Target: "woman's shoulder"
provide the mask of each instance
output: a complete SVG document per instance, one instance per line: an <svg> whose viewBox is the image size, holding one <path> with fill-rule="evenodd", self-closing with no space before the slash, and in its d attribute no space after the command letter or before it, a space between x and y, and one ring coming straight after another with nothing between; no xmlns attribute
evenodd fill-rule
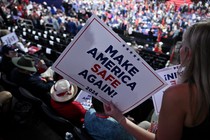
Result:
<svg viewBox="0 0 210 140"><path fill-rule="evenodd" d="M188 83L181 83L183 84L179 84L171 86L164 91L167 92L168 94L168 92L172 94L175 93L179 92L180 93L185 93L190 91L190 87Z"/></svg>
<svg viewBox="0 0 210 140"><path fill-rule="evenodd" d="M170 87L166 89L164 93L163 98L168 99L172 102L173 101L179 103L182 101L185 102L188 100L189 100L190 90L189 84L185 83L181 84L178 84Z"/></svg>

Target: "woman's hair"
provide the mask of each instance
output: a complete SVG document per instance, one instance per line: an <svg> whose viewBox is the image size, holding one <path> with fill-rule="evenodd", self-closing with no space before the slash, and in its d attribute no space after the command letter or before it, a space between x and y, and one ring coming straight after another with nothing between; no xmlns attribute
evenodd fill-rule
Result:
<svg viewBox="0 0 210 140"><path fill-rule="evenodd" d="M189 85L195 84L197 88L199 95L200 96L192 96L195 94L191 94L191 101L195 101L197 104L198 109L196 109L195 116L199 117L198 116L201 111L202 111L202 107L204 107L208 105L210 108L210 22L201 22L193 25L188 28L185 32L183 36L183 40L185 44L189 50L184 50L187 51L191 50L191 54L190 58L186 57L185 58L180 67L180 69L184 69L184 70L181 77L181 81L185 83L189 83Z"/></svg>

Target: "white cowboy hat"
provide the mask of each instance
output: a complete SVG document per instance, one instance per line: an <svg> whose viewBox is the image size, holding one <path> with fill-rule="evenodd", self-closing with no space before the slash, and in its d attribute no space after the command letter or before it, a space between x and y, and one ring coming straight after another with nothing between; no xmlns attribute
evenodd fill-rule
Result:
<svg viewBox="0 0 210 140"><path fill-rule="evenodd" d="M78 90L77 86L72 83L68 83L70 82L64 79L60 79L62 80L58 80L51 88L50 92L51 94L51 98L56 101L59 102L65 102L73 98L77 94Z"/></svg>

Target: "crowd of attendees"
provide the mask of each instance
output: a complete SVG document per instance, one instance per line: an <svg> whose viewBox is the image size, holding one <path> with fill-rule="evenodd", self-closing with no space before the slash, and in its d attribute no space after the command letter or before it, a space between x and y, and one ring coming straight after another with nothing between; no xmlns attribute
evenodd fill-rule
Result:
<svg viewBox="0 0 210 140"><path fill-rule="evenodd" d="M41 3L37 3L26 0L21 0L11 4L1 3L2 17L7 25L14 24L23 22L23 19L28 19L33 22L31 27L42 30L51 29L61 34L65 33L70 34L71 37L75 36L85 23L88 18L93 14L97 15L108 25L115 31L130 45L139 53L143 49L169 55L171 54L177 41L181 41L183 33L187 27L197 22L210 18L209 12L210 10L209 2L197 2L185 3L179 7L174 3L154 0L146 1L137 1L133 0L125 1L120 0L110 1L101 0L99 1L89 1L63 0L61 6L49 5L45 2ZM155 70L164 67L162 66L152 66ZM69 42L67 40L66 42L60 51L61 52ZM151 62L153 58L146 61L150 64ZM13 22L7 23L10 18Z"/></svg>
<svg viewBox="0 0 210 140"><path fill-rule="evenodd" d="M125 0L112 1L104 0L95 1L89 0L77 1L79 0L64 0L60 6L49 5L45 2L39 4L28 0L9 1L4 1L0 2L0 21L1 27L14 26L22 23L23 19L28 19L32 21L33 27L42 30L46 30L47 27L61 34L66 33L73 37L77 34L79 30L83 27L87 19L93 14L98 15L106 24L114 29L118 29L122 31L124 36L129 38L135 31L148 37L148 42L154 42L152 47L147 44L143 47L146 49L159 53L163 53L161 46L164 44L161 42L162 38L170 38L174 40L173 45L182 40L182 34L185 32L186 28L196 23L210 18L210 10L209 1L205 3L200 2L196 3L185 4L177 7L175 3L163 2L158 2L154 0L143 1ZM78 123L74 124L81 127L84 122L84 119L86 119L85 125L91 135L97 139L105 139L106 133L102 130L103 126L93 127L89 123L97 121L98 125L104 125L109 128L107 125L113 125L121 133L125 131L114 119L106 115L105 114L100 101L93 99L93 108L87 112L79 102L73 101L78 92L78 87L64 79L56 73L49 76L43 76L43 73L49 70L53 62L40 56L39 51L37 53L29 54L28 46L20 41L14 45L3 45L1 42L1 57L0 70L2 74L5 74L8 79L18 85L27 89L34 95L42 99L45 103L53 108L57 113L63 117ZM8 30L1 30L1 37L9 33ZM125 133L123 138L134 139L133 137ZM100 133L104 133L104 138L102 134L95 134L96 128ZM143 48L132 46L137 51ZM12 98L10 97L6 91L5 95L8 95L8 100ZM78 111L70 112L65 110L73 110L73 109ZM153 37L157 38L154 40L149 40ZM96 115L96 118L91 117ZM99 135L103 138L98 138ZM116 130L113 130L117 134ZM107 131L107 133L112 130Z"/></svg>
<svg viewBox="0 0 210 140"><path fill-rule="evenodd" d="M2 2L1 7L6 15L11 15L14 20L17 20L23 18L31 19L33 21L34 27L40 28L48 23L53 25L53 29L60 32L66 32L70 33L74 35L79 31L84 24L87 19L93 14L98 15L107 24L113 28L117 28L125 31L125 33L130 34L135 31L142 33L146 35L150 35L157 36L157 42L161 41L161 37L167 38L168 37L172 37L174 38L184 31L187 27L191 25L204 19L210 18L209 11L209 2L203 3L201 1L197 3L186 3L177 8L175 3L163 2L158 2L154 0L146 1L140 1L136 2L135 0L123 1L107 1L103 0L97 1L82 1L70 0L72 1L64 0L59 8L53 5L49 5L45 2L40 4L26 0L20 0L20 2L15 3L6 8Z"/></svg>

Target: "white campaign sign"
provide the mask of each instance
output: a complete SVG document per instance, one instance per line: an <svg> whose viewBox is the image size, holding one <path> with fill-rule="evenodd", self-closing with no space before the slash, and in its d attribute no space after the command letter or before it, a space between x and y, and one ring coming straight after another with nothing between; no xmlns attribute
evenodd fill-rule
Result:
<svg viewBox="0 0 210 140"><path fill-rule="evenodd" d="M103 102L112 101L121 111L125 113L134 108L150 97L155 93L164 88L167 84L133 49L129 46L108 26L99 18L95 14L89 19L85 25L66 48L53 65L52 68L54 71L61 75L66 79L76 84L83 90L89 93L96 98Z"/></svg>
<svg viewBox="0 0 210 140"><path fill-rule="evenodd" d="M85 109L88 110L92 105L92 95L87 92L86 92L82 90L81 90L77 96L75 100L76 101L80 102Z"/></svg>
<svg viewBox="0 0 210 140"><path fill-rule="evenodd" d="M155 112L158 115L159 114L162 102L162 100L163 92L169 87L173 85L177 84L178 76L177 72L179 65L174 65L176 66L172 66L155 71L169 84L167 86L152 96Z"/></svg>
<svg viewBox="0 0 210 140"><path fill-rule="evenodd" d="M4 45L12 45L19 41L19 40L16 34L14 33L16 32L11 32L13 33L10 33L2 37L1 38L2 41Z"/></svg>

